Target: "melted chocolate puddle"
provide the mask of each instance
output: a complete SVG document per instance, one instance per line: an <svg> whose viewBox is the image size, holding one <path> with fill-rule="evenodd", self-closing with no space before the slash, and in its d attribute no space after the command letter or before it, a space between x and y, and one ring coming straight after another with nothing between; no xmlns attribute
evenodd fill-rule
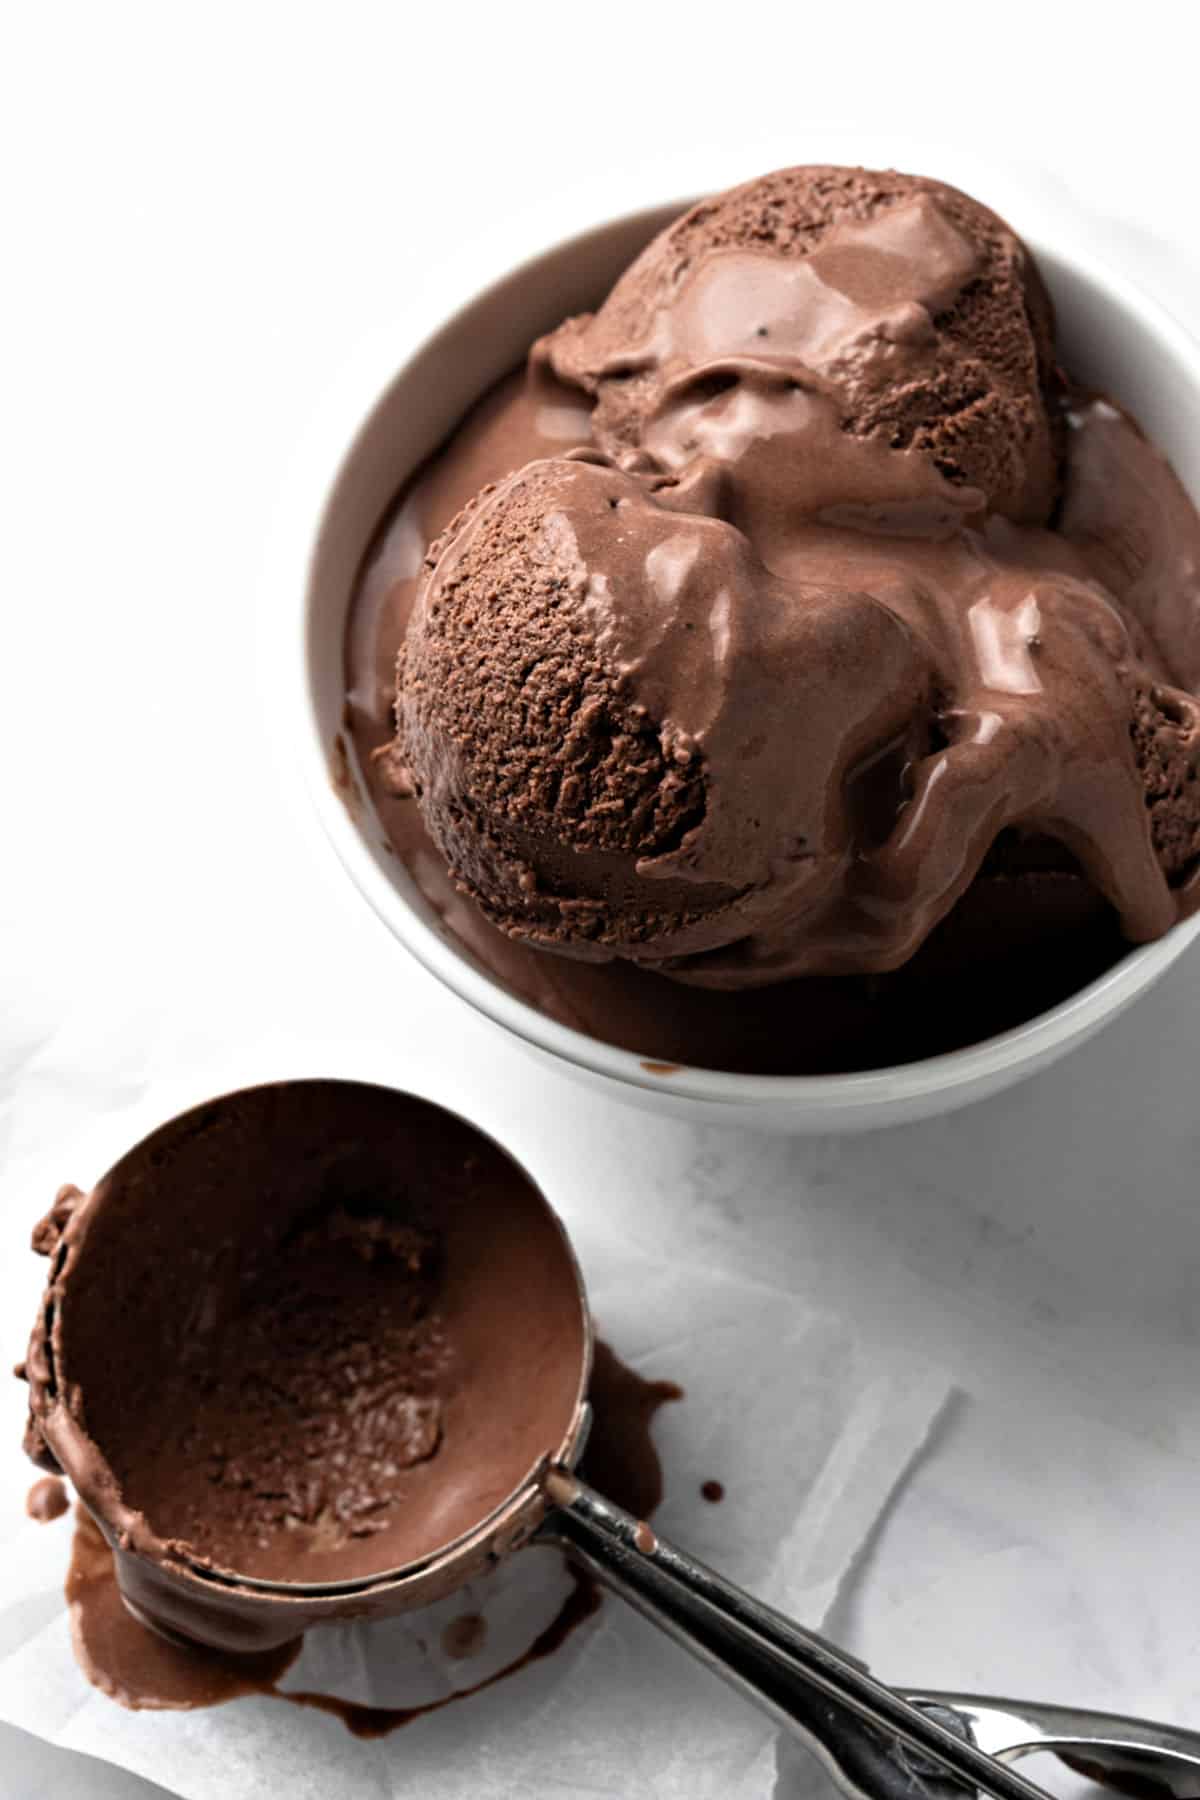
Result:
<svg viewBox="0 0 1200 1800"><path fill-rule="evenodd" d="M394 1709L363 1706L321 1694L280 1692L277 1683L299 1654L301 1638L268 1652L238 1657L195 1644L170 1641L139 1623L126 1608L118 1590L110 1548L85 1508L79 1504L65 1590L76 1658L91 1683L130 1709L192 1709L257 1694L337 1715L356 1737L375 1738L493 1685L558 1650L578 1626L597 1611L603 1595L591 1576L571 1568L572 1589L556 1617L517 1661L475 1686L423 1705ZM597 1343L590 1395L594 1421L582 1472L607 1496L643 1520L660 1504L663 1494L662 1468L650 1434L654 1416L664 1403L683 1398L683 1389L671 1381L647 1381L627 1367L606 1344ZM487 1621L472 1613L445 1628L456 1635L446 1654L466 1657L482 1646Z"/></svg>
<svg viewBox="0 0 1200 1800"><path fill-rule="evenodd" d="M663 1498L662 1469L650 1435L654 1416L663 1404L682 1399L684 1390L672 1381L647 1381L623 1364L607 1344L596 1342L589 1397L593 1411L592 1429L579 1472L605 1496L641 1520L647 1519Z"/></svg>
<svg viewBox="0 0 1200 1800"><path fill-rule="evenodd" d="M338 1716L354 1735L363 1738L381 1737L423 1715L439 1711L471 1694L479 1693L558 1650L574 1629L598 1609L602 1597L599 1588L590 1575L571 1568L572 1590L557 1616L518 1660L472 1688L456 1692L441 1699L409 1708L388 1709L359 1705L328 1696L310 1693L285 1693L277 1697Z"/></svg>
<svg viewBox="0 0 1200 1800"><path fill-rule="evenodd" d="M219 1704L241 1696L275 1692L274 1685L299 1653L301 1639L267 1652L236 1656L195 1644L171 1641L138 1622L124 1605L116 1580L111 1549L82 1503L75 1510L76 1524L71 1560L65 1585L75 1657L91 1683L131 1709L188 1709Z"/></svg>
<svg viewBox="0 0 1200 1800"><path fill-rule="evenodd" d="M454 1660L465 1659L480 1652L487 1640L487 1620L479 1613L470 1613L457 1618L445 1627L441 1635L441 1647L444 1654Z"/></svg>

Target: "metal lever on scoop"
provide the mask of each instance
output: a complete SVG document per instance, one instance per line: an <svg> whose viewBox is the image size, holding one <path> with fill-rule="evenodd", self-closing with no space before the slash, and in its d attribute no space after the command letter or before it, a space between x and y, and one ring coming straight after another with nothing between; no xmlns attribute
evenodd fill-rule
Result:
<svg viewBox="0 0 1200 1800"><path fill-rule="evenodd" d="M842 1792L855 1800L914 1800L914 1795L985 1792L996 1800L1047 1800L1046 1792L977 1747L957 1713L932 1699L919 1707L872 1677L865 1666L661 1540L651 1527L614 1506L562 1468L550 1468L542 1481L554 1508L540 1534L567 1547L571 1555L720 1676L769 1713L819 1757Z"/></svg>
<svg viewBox="0 0 1200 1800"><path fill-rule="evenodd" d="M1030 1754L1049 1751L1096 1783L1109 1784L1125 1792L1155 1786L1180 1800L1200 1800L1200 1733L1137 1718L1012 1699L941 1693L905 1694L911 1704L924 1708L932 1706L955 1714L979 1747L1006 1764Z"/></svg>

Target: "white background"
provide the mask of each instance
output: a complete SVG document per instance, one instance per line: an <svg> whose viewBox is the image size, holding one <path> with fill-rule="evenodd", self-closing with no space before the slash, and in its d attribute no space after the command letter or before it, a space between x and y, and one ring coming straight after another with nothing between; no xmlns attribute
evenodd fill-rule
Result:
<svg viewBox="0 0 1200 1800"><path fill-rule="evenodd" d="M568 1217L602 1211L654 1246L657 1196L694 1195L694 1239L720 1260L824 1296L946 1364L965 1393L876 1545L842 1625L892 1679L1042 1691L1062 1699L1200 1716L1200 1636L1178 1591L1192 1557L1198 1418L1200 952L1093 1045L1033 1084L960 1116L855 1142L778 1140L660 1123L595 1099L521 1061L403 957L332 867L289 783L262 642L294 597L271 590L278 539L305 527L290 509L292 466L330 389L370 342L407 347L404 319L455 302L533 247L628 206L729 183L788 160L896 160L952 176L976 161L996 172L979 194L1045 231L1059 219L1193 322L1200 317L1195 58L1175 8L1025 7L434 7L175 5L10 6L0 44L2 538L0 692L4 801L0 847L0 1259L25 1310L3 1321L4 1357L19 1356L40 1279L25 1234L60 1180L90 1181L124 1145L105 1124L115 1101L165 1117L175 1084L216 1090L249 1073L362 1071L439 1094L494 1128L533 1166ZM0 1793L129 1796L149 1789L3 1733ZM28 1471L5 1450L3 1499L17 1508ZM0 1392L2 1441L15 1443L22 1396Z"/></svg>

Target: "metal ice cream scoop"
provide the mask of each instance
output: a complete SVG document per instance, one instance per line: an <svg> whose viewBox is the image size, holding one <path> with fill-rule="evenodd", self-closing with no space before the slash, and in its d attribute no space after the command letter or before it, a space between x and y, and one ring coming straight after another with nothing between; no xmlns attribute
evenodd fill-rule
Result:
<svg viewBox="0 0 1200 1800"><path fill-rule="evenodd" d="M1146 1795L1157 1789L1180 1800L1200 1798L1200 1734L1139 1719L1029 1702L930 1691L902 1693L877 1681L864 1664L694 1561L565 1472L550 1470L543 1482L556 1507L540 1534L564 1544L592 1573L764 1710L818 1756L841 1791L860 1800L913 1800L914 1795L946 1796L972 1790L1006 1798L1045 1794L1011 1766L1023 1756L1050 1751L1078 1772L1127 1794Z"/></svg>
<svg viewBox="0 0 1200 1800"><path fill-rule="evenodd" d="M574 1473L587 1437L593 1332L583 1279L561 1223L531 1179L476 1128L421 1099L359 1084L316 1080L253 1089L196 1107L137 1146L85 1197L73 1189L39 1230L52 1270L28 1357L34 1451L69 1474L112 1546L120 1591L134 1614L159 1631L236 1652L282 1644L318 1622L402 1613L453 1591L531 1539L550 1540L808 1745L854 1800L893 1800L978 1790L1002 1800L1034 1800L1043 1793L1009 1764L1031 1748L1051 1747L1118 1782L1149 1774L1179 1795L1200 1794L1198 1741L1157 1727L958 1696L901 1694L876 1680L863 1664L662 1540L652 1527L594 1492ZM148 1405L169 1364L172 1408L186 1419L213 1384L206 1343L224 1344L228 1323L257 1291L239 1286L239 1266L268 1267L294 1243L310 1244L331 1208L335 1227L322 1261L359 1225L368 1262L394 1242L440 1243L436 1254L412 1253L421 1280L441 1282L430 1300L458 1363L445 1397L439 1448L389 1475L384 1527L374 1535L331 1538L289 1518L279 1545L251 1532L202 1551L171 1525L172 1492L154 1485L161 1467L139 1442L147 1427L124 1399L137 1381ZM133 1297L138 1329L122 1336L108 1302L115 1282ZM378 1333L379 1288L356 1327ZM294 1303L311 1315L317 1295L301 1293ZM278 1421L257 1414L256 1427L271 1436ZM279 1578L293 1564L310 1579Z"/></svg>

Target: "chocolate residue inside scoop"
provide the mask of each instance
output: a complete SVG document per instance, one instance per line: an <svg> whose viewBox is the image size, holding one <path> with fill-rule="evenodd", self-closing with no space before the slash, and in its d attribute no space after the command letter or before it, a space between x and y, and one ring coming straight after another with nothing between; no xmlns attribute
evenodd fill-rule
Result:
<svg viewBox="0 0 1200 1800"><path fill-rule="evenodd" d="M33 1426L120 1547L133 1546L139 1568L185 1560L247 1576L313 1584L361 1578L421 1560L481 1523L569 1433L574 1418L586 1330L569 1251L552 1215L521 1169L472 1127L423 1101L350 1083L291 1083L236 1095L175 1119L132 1151L43 1243L53 1256L50 1285L28 1357Z"/></svg>

